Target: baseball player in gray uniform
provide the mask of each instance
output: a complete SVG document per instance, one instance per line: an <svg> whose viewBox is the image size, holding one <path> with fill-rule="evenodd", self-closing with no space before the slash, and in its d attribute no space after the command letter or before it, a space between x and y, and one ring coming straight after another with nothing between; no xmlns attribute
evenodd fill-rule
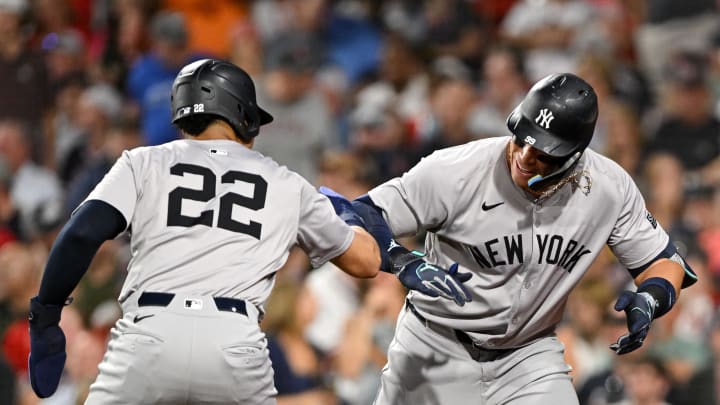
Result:
<svg viewBox="0 0 720 405"><path fill-rule="evenodd" d="M400 315L375 404L382 405L429 404L578 404L563 353L564 348L553 332L561 320L568 295L606 244L635 279L637 290L622 292L614 309L626 312L629 331L609 347L620 355L641 347L652 321L671 309L681 289L697 279L670 241L667 234L646 209L644 200L630 176L614 162L587 148L592 137L598 112L595 91L584 81L571 73L547 76L534 85L506 122L513 136L479 140L434 152L401 177L391 180L352 202L352 208L364 221L365 227L376 237L383 252L383 270L402 274L411 256L392 238L426 231L424 260L443 268L461 267L457 274L472 274L461 286L469 291L470 297L456 302L410 290L404 311ZM438 278L450 298L458 291ZM343 197L326 192L334 200Z"/></svg>
<svg viewBox="0 0 720 405"><path fill-rule="evenodd" d="M290 248L297 244L306 251L315 266L329 260L355 277L374 277L380 266L380 253L374 238L359 227L350 227L336 215L330 202L301 177L251 149L260 126L271 121L273 117L255 104L254 82L241 68L223 61L205 59L184 67L175 80L172 90L173 121L187 138L158 146L138 148L124 153L103 180L75 211L52 248L38 296L31 300L30 330L32 348L29 363L31 386L41 398L55 392L65 361L65 337L58 325L62 306L79 281L101 243L127 230L131 233L132 260L119 298L124 316L116 323L96 381L92 384L86 404L274 404L276 392L265 337L258 324L277 272L286 261Z"/></svg>

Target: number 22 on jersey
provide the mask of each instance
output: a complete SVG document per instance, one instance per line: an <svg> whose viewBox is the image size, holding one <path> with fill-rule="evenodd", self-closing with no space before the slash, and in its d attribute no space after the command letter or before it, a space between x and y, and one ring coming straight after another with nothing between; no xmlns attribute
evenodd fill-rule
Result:
<svg viewBox="0 0 720 405"><path fill-rule="evenodd" d="M214 210L205 210L195 217L182 214L182 206L183 200L190 200L202 202L207 202L216 196L216 187L217 177L214 172L204 166L182 163L177 163L170 168L170 175L181 176L192 174L202 176L202 189L193 189L182 187L177 187L170 192L168 198L168 209L167 226L174 226L191 227L196 225L213 226L215 214ZM241 195L233 192L226 192L220 198L217 227L230 231L249 235L259 240L261 236L262 224L251 220L248 224L232 220L233 205L237 205L255 211L264 208L267 194L267 182L259 175L241 171L229 170L222 175L220 181L225 184L232 184L236 182L244 182L254 185L252 196Z"/></svg>

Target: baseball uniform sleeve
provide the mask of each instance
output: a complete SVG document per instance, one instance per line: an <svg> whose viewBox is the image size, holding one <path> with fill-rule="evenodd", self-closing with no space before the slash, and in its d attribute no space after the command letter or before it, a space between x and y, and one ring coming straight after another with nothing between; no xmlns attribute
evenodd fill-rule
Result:
<svg viewBox="0 0 720 405"><path fill-rule="evenodd" d="M326 197L316 191L307 181L303 180L301 190L301 201L298 237L298 244L308 255L313 267L317 267L345 252L349 247L354 237L354 231L342 220L336 215L331 203Z"/></svg>
<svg viewBox="0 0 720 405"><path fill-rule="evenodd" d="M639 190L628 174L624 173L620 178L621 189L619 190L624 200L613 230L608 241L608 245L621 263L629 269L641 267L653 260L668 245L669 237L662 227L649 212L645 206L645 202Z"/></svg>
<svg viewBox="0 0 720 405"><path fill-rule="evenodd" d="M94 200L98 200L106 202L118 210L123 216L129 227L135 210L138 194L135 180L135 176L131 161L130 152L125 151L101 181L89 195L85 201Z"/></svg>
<svg viewBox="0 0 720 405"><path fill-rule="evenodd" d="M421 230L433 230L439 228L448 219L451 205L449 200L453 195L460 196L459 190L454 190L455 179L446 175L451 168L447 163L445 155L436 152L431 155L422 159L416 166L399 178L392 179L370 191L369 195L373 202L384 211L386 219L395 236L409 236L417 234Z"/></svg>

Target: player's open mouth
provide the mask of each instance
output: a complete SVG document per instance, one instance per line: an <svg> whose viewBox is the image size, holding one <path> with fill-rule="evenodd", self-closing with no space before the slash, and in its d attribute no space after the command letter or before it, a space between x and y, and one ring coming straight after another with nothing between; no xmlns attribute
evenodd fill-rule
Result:
<svg viewBox="0 0 720 405"><path fill-rule="evenodd" d="M526 176L531 176L535 175L535 173L531 171L525 169L521 167L520 163L516 160L515 161L515 165L521 175Z"/></svg>

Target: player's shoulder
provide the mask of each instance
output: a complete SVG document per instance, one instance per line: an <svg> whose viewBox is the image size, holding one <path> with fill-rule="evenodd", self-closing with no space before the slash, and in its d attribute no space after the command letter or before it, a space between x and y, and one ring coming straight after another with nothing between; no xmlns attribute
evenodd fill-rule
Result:
<svg viewBox="0 0 720 405"><path fill-rule="evenodd" d="M613 178L629 176L625 169L615 161L608 157L590 148L587 148L584 153L584 166L586 169L594 171Z"/></svg>
<svg viewBox="0 0 720 405"><path fill-rule="evenodd" d="M602 182L604 179L610 187L619 187L624 188L630 183L634 182L631 175L619 164L610 158L594 150L587 148L584 153L582 168L588 171L595 181Z"/></svg>
<svg viewBox="0 0 720 405"><path fill-rule="evenodd" d="M463 167L474 170L485 163L490 164L494 163L495 158L501 155L509 140L509 137L492 137L471 141L463 144L436 150L423 159L431 163L442 166L452 166L457 169Z"/></svg>

